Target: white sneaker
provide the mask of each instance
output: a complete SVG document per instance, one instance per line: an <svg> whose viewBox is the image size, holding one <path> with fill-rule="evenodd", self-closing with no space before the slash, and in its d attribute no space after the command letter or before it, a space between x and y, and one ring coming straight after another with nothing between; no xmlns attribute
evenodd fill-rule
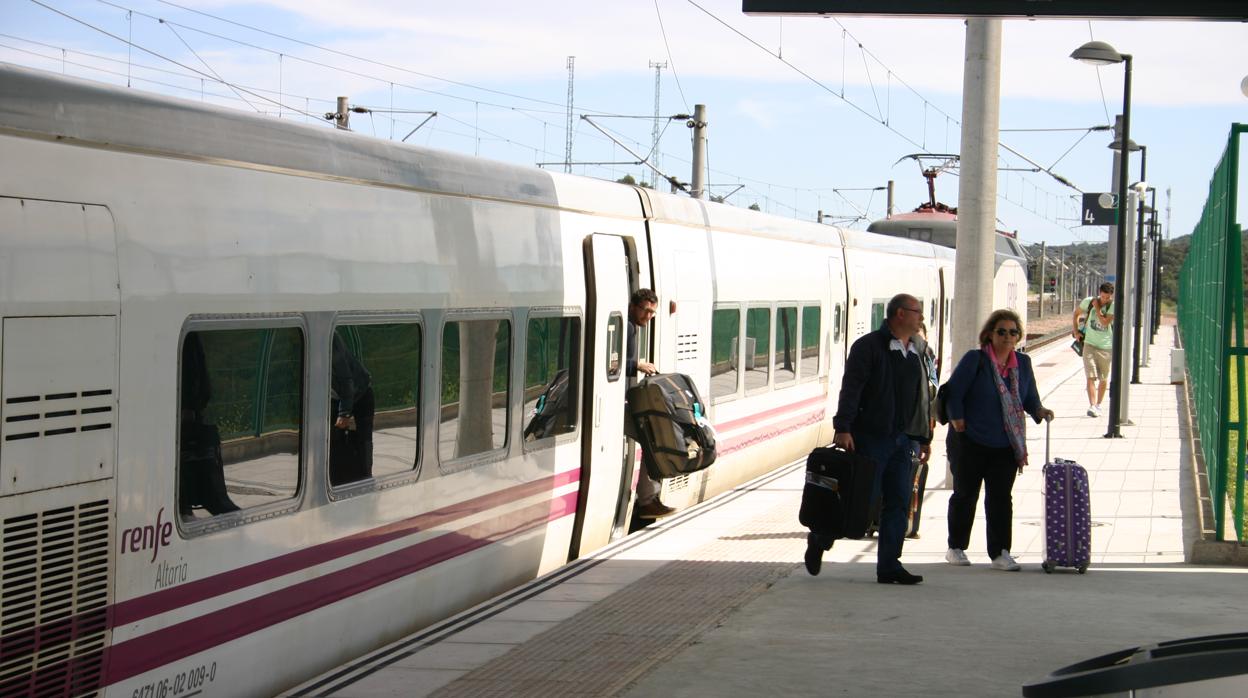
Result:
<svg viewBox="0 0 1248 698"><path fill-rule="evenodd" d="M971 563L962 549L953 548L949 548L946 554L945 558L948 564L958 566L970 566Z"/></svg>
<svg viewBox="0 0 1248 698"><path fill-rule="evenodd" d="M1086 413L1090 417L1100 417L1100 409L1098 405L1090 406Z"/></svg>
<svg viewBox="0 0 1248 698"><path fill-rule="evenodd" d="M1008 550L1003 550L999 556L992 560L991 566L993 570L1010 571L1018 571L1022 568L1012 557Z"/></svg>

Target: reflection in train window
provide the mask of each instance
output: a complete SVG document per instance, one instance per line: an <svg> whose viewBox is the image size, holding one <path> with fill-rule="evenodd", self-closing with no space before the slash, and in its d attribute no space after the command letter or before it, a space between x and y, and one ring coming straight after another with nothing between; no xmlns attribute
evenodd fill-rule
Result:
<svg viewBox="0 0 1248 698"><path fill-rule="evenodd" d="M868 331L873 331L880 328L885 318L886 312L886 305L887 301L883 300L874 301L871 308L871 324Z"/></svg>
<svg viewBox="0 0 1248 698"><path fill-rule="evenodd" d="M447 321L443 331L441 354L439 457L443 462L503 448L506 444L507 429L511 322L505 319Z"/></svg>
<svg viewBox="0 0 1248 698"><path fill-rule="evenodd" d="M337 326L332 344L331 369L329 470L331 486L414 471L417 463L419 436L418 403L421 363L421 326L415 323L357 324Z"/></svg>
<svg viewBox="0 0 1248 698"><path fill-rule="evenodd" d="M819 356L821 312L820 305L803 306L801 325L801 357L800 366L801 378L804 380L816 377L819 373Z"/></svg>
<svg viewBox="0 0 1248 698"><path fill-rule="evenodd" d="M191 331L184 337L181 354L179 446L177 504L181 519L189 521L293 499L298 492L303 408L304 338L300 327L274 327Z"/></svg>
<svg viewBox="0 0 1248 698"><path fill-rule="evenodd" d="M843 308L842 304L838 303L834 305L833 330L833 343L839 344L841 342L843 322Z"/></svg>
<svg viewBox="0 0 1248 698"><path fill-rule="evenodd" d="M721 397L737 394L739 376L738 359L740 328L740 311L736 308L717 308L713 310L712 321L711 400Z"/></svg>
<svg viewBox="0 0 1248 698"><path fill-rule="evenodd" d="M775 352L774 361L775 383L778 386L796 381L798 359L796 346L798 341L797 310L796 306L780 306L776 310Z"/></svg>
<svg viewBox="0 0 1248 698"><path fill-rule="evenodd" d="M558 317L530 318L527 325L524 384L524 439L527 443L574 432L576 428L577 407L579 398L579 352L580 322L578 318Z"/></svg>
<svg viewBox="0 0 1248 698"><path fill-rule="evenodd" d="M620 313L616 312L609 316L607 328L606 353L606 365L608 382L618 380L623 371L625 360L623 356L624 329L623 318ZM641 338L636 336L635 341L641 344ZM633 331L630 324L629 332Z"/></svg>
<svg viewBox="0 0 1248 698"><path fill-rule="evenodd" d="M745 373L745 389L747 393L753 390L764 388L768 385L770 365L769 361L770 349L770 308L749 308L746 313L746 328L745 349L743 353Z"/></svg>

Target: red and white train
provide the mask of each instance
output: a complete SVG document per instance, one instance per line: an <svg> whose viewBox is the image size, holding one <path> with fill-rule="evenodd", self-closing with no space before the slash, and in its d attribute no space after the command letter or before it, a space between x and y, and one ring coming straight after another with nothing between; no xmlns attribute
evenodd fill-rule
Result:
<svg viewBox="0 0 1248 698"><path fill-rule="evenodd" d="M269 695L582 556L627 533L637 460L623 434L623 339L630 291L652 286L660 297L658 316L640 344L661 371L689 373L703 389L721 449L711 469L664 483L664 502L686 507L800 457L829 438L847 345L879 322L888 297L905 290L924 301L933 344L947 356L954 251L936 245L800 222L638 188L503 164L0 65L0 520L0 696L104 695L134 697ZM337 334L372 375L376 406L371 470L340 470L333 465L332 359ZM561 371L570 379L564 418L540 434L524 434L546 384Z"/></svg>

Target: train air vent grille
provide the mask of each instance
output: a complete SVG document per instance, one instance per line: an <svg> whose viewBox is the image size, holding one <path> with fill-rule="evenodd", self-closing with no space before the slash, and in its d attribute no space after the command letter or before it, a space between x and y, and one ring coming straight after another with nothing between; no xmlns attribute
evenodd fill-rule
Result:
<svg viewBox="0 0 1248 698"><path fill-rule="evenodd" d="M689 484L690 476L689 474L682 474L667 480L666 484L669 492L673 492L687 488Z"/></svg>
<svg viewBox="0 0 1248 698"><path fill-rule="evenodd" d="M101 692L108 632L107 613L108 608L112 514L109 501L96 501L3 519L0 563L0 698L68 696L96 696Z"/></svg>
<svg viewBox="0 0 1248 698"><path fill-rule="evenodd" d="M676 360L679 362L690 360L697 360L698 356L699 335L695 333L691 334L678 334L676 345Z"/></svg>

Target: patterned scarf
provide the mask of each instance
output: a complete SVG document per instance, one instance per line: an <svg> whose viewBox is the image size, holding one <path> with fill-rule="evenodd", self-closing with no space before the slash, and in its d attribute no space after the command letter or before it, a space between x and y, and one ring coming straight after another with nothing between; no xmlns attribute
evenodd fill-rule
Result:
<svg viewBox="0 0 1248 698"><path fill-rule="evenodd" d="M1000 399L1005 429L1017 462L1021 466L1027 462L1027 455L1024 413L1020 397L1018 367L1014 366L1008 369L1009 381L1008 387L996 363L996 357L989 355L995 365L992 374ZM986 348L985 352L991 352L991 348Z"/></svg>

